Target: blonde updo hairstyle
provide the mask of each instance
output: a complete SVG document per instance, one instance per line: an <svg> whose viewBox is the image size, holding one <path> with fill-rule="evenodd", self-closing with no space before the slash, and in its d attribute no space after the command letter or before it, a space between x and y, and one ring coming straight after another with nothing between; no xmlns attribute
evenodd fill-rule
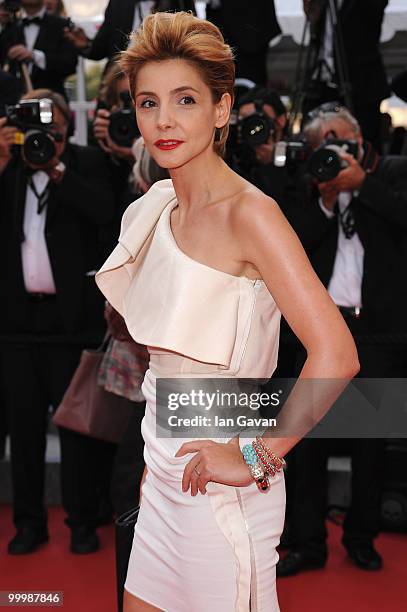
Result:
<svg viewBox="0 0 407 612"><path fill-rule="evenodd" d="M168 13L159 12L149 15L144 19L140 28L131 35L128 48L120 54L119 64L121 69L128 77L132 94L135 90L137 75L140 68L148 62L155 62L171 59L182 59L187 61L199 71L203 80L210 89L214 103L218 103L224 93L230 93L233 105L234 93L235 68L232 49L225 42L219 29L209 21L200 19L190 13L182 12ZM214 150L220 155L224 154L229 128L227 124L215 132Z"/></svg>

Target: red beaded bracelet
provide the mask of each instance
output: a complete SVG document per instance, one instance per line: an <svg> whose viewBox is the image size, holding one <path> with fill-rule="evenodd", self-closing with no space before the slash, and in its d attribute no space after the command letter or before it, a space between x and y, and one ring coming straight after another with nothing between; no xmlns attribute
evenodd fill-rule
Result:
<svg viewBox="0 0 407 612"><path fill-rule="evenodd" d="M260 445L257 441L252 441L252 445L255 450L260 461L263 466L265 471L269 476L274 477L277 471L274 465L270 461L268 456Z"/></svg>
<svg viewBox="0 0 407 612"><path fill-rule="evenodd" d="M261 446L261 447L266 454L270 462L275 468L276 471L280 471L286 464L285 460L279 457L274 453L271 450L264 442L260 436L256 436L256 440L257 444Z"/></svg>

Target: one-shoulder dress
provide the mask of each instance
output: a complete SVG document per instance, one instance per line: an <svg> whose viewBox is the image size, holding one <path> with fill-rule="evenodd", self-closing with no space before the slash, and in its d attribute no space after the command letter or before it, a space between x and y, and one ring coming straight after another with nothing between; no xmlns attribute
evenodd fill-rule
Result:
<svg viewBox="0 0 407 612"><path fill-rule="evenodd" d="M274 477L268 490L261 493L254 482L247 487L234 487L209 481L206 495L183 492L181 486L183 470L194 455L174 456L184 439L156 437L156 378L214 377L270 378L277 364L279 330L281 313L264 282L230 274L210 267L189 257L179 248L171 231L170 214L177 202L172 180L166 179L158 182L142 197L128 207L124 214L118 244L96 276L96 282L107 299L123 316L130 333L136 341L147 346L151 358L142 388L146 401L146 412L142 422L142 433L145 443L144 456L148 471L142 489L141 508L136 526L125 586L127 591L166 612L278 612L275 569L278 558L276 550L283 527L285 507L285 485L282 471Z"/></svg>

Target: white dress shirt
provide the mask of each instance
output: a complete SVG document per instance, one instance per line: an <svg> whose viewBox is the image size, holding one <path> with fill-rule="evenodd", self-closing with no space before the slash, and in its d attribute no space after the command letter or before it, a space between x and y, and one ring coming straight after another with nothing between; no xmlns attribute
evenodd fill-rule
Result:
<svg viewBox="0 0 407 612"><path fill-rule="evenodd" d="M44 206L40 214L38 214L38 201L37 197L29 185L27 187L25 205L23 228L25 239L22 243L21 248L23 274L26 291L30 293L39 293L56 294L56 289L44 233L46 218L47 205ZM33 183L38 194L42 194L48 185L49 179L48 175L43 171L37 171L32 176Z"/></svg>
<svg viewBox="0 0 407 612"><path fill-rule="evenodd" d="M362 289L364 250L356 231L350 239L346 238L338 214L338 238L336 256L332 275L328 287L328 292L337 306L358 307L362 307ZM341 192L338 197L338 201L339 211L342 212L346 209L352 198L352 194L348 192ZM330 218L334 216L333 212L325 208L320 198L320 206L326 216Z"/></svg>
<svg viewBox="0 0 407 612"><path fill-rule="evenodd" d="M25 47L26 45L27 49L33 53L33 63L44 71L46 68L46 57L44 51L33 49L38 36L40 28L39 24L31 24L24 27ZM46 12L46 8L42 8L38 13L32 15L28 15L23 9L21 13L22 18L28 18L30 19L36 17L43 18ZM30 63L29 68L30 72L32 69L32 63Z"/></svg>
<svg viewBox="0 0 407 612"><path fill-rule="evenodd" d="M143 19L148 15L151 14L153 7L154 9L155 2L151 0L142 0L136 4L133 20L133 24L132 29L133 31L138 29L141 24Z"/></svg>

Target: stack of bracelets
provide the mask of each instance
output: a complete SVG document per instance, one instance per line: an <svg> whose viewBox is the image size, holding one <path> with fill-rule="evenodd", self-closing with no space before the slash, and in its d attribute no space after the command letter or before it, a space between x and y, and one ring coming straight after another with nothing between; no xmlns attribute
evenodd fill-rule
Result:
<svg viewBox="0 0 407 612"><path fill-rule="evenodd" d="M260 436L256 436L255 440L250 444L246 444L242 449L243 457L248 466L252 476L256 483L260 491L265 491L270 487L269 477L274 477L276 473L281 471L285 465L285 460L277 456L269 449Z"/></svg>

